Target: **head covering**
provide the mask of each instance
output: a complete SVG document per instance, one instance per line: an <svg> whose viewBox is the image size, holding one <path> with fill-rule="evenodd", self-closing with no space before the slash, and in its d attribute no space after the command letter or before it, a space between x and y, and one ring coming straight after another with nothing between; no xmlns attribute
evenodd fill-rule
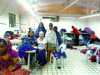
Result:
<svg viewBox="0 0 100 75"><path fill-rule="evenodd" d="M9 32L5 32L4 37L4 38L8 38L10 35L10 33Z"/></svg>
<svg viewBox="0 0 100 75"><path fill-rule="evenodd" d="M66 29L61 29L60 32L66 32Z"/></svg>
<svg viewBox="0 0 100 75"><path fill-rule="evenodd" d="M3 39L0 39L0 45L2 45L7 46L7 42Z"/></svg>
<svg viewBox="0 0 100 75"><path fill-rule="evenodd" d="M6 31L4 35L4 38L9 38L10 40L14 39L14 33L11 31Z"/></svg>
<svg viewBox="0 0 100 75"><path fill-rule="evenodd" d="M57 33L58 29L57 26L54 26L53 30L54 28L54 32L55 30Z"/></svg>
<svg viewBox="0 0 100 75"><path fill-rule="evenodd" d="M84 31L89 34L90 34L94 31L89 27L85 27L83 31Z"/></svg>
<svg viewBox="0 0 100 75"><path fill-rule="evenodd" d="M12 51L12 46L8 44L10 43L5 40L1 38L0 39L0 44L5 45L6 49L7 49L7 53L10 55L14 57L18 57L18 55L13 49Z"/></svg>
<svg viewBox="0 0 100 75"><path fill-rule="evenodd" d="M45 35L46 31L46 30L43 23L41 21L37 29L36 30L35 35L38 39L39 35L39 32L42 31L43 31Z"/></svg>
<svg viewBox="0 0 100 75"><path fill-rule="evenodd" d="M39 36L44 36L44 32L42 31L40 31L39 34Z"/></svg>
<svg viewBox="0 0 100 75"><path fill-rule="evenodd" d="M0 66L2 70L6 70L10 65L13 65L14 69L12 70L14 71L20 68L22 66L20 64L16 62L16 63L13 61L11 60L19 58L18 57L18 55L16 51L12 50L11 46L9 46L6 40L0 38L0 44L5 45L6 49L6 52L9 56L8 60L5 62L6 61L2 58L0 61Z"/></svg>

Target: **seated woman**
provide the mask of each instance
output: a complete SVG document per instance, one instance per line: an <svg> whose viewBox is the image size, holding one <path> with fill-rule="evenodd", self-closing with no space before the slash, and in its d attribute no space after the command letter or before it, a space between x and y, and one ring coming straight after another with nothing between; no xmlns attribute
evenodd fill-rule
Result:
<svg viewBox="0 0 100 75"><path fill-rule="evenodd" d="M26 51L32 50L36 49L34 47L36 44L36 39L34 35L34 32L33 31L29 31L28 33L29 34L25 36L22 41L22 44L18 47L19 53L20 58L25 58L26 63L27 63L27 59L28 55L27 57ZM31 58L32 60L32 57Z"/></svg>
<svg viewBox="0 0 100 75"><path fill-rule="evenodd" d="M17 30L14 36L15 39L18 39L20 37L20 33L19 30Z"/></svg>
<svg viewBox="0 0 100 75"><path fill-rule="evenodd" d="M41 66L45 65L47 63L46 58L46 47L47 43L44 37L44 33L41 31L39 34L39 38L37 40L38 46L37 59L40 65Z"/></svg>
<svg viewBox="0 0 100 75"><path fill-rule="evenodd" d="M9 37L11 37L10 33L6 32L4 34L4 38L7 42L10 47L12 47L11 38Z"/></svg>
<svg viewBox="0 0 100 75"><path fill-rule="evenodd" d="M8 37L10 39L8 40L13 40L14 38L14 32L10 31L6 31L4 35L4 37Z"/></svg>
<svg viewBox="0 0 100 75"><path fill-rule="evenodd" d="M19 63L19 59L18 55L16 51L12 50L11 46L8 45L8 41L7 43L6 40L2 39L0 39L0 75L28 75L31 73L29 71L22 69L21 70L21 65Z"/></svg>

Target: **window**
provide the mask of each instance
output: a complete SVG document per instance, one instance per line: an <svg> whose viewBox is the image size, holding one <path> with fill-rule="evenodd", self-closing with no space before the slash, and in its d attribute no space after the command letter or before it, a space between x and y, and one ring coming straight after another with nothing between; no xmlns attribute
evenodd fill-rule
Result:
<svg viewBox="0 0 100 75"><path fill-rule="evenodd" d="M11 13L9 13L9 26L11 27L15 27L16 25L16 15Z"/></svg>

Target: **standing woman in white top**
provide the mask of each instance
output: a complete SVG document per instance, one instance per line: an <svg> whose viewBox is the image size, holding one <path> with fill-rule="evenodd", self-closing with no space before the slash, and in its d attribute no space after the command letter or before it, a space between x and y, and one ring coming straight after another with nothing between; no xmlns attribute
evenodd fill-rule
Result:
<svg viewBox="0 0 100 75"><path fill-rule="evenodd" d="M52 62L52 58L51 55L54 50L56 50L56 45L57 41L56 38L57 40L56 34L53 29L53 24L51 22L49 25L49 30L47 32L45 38L46 36L47 44L47 60L48 62Z"/></svg>
<svg viewBox="0 0 100 75"><path fill-rule="evenodd" d="M38 63L41 65L39 66L43 66L47 63L46 58L46 50L47 42L44 37L44 32L40 31L39 34L39 38L37 39L38 47L37 57Z"/></svg>

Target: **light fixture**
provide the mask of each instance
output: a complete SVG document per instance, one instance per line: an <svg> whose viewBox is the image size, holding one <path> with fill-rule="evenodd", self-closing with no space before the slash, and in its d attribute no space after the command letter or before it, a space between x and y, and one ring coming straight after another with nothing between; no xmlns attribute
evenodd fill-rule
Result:
<svg viewBox="0 0 100 75"><path fill-rule="evenodd" d="M64 8L65 9L66 9L72 6L78 2L80 0L76 0L74 1Z"/></svg>
<svg viewBox="0 0 100 75"><path fill-rule="evenodd" d="M89 18L96 17L100 16L100 13L96 14L95 14L84 16L78 18L80 19L85 19Z"/></svg>

